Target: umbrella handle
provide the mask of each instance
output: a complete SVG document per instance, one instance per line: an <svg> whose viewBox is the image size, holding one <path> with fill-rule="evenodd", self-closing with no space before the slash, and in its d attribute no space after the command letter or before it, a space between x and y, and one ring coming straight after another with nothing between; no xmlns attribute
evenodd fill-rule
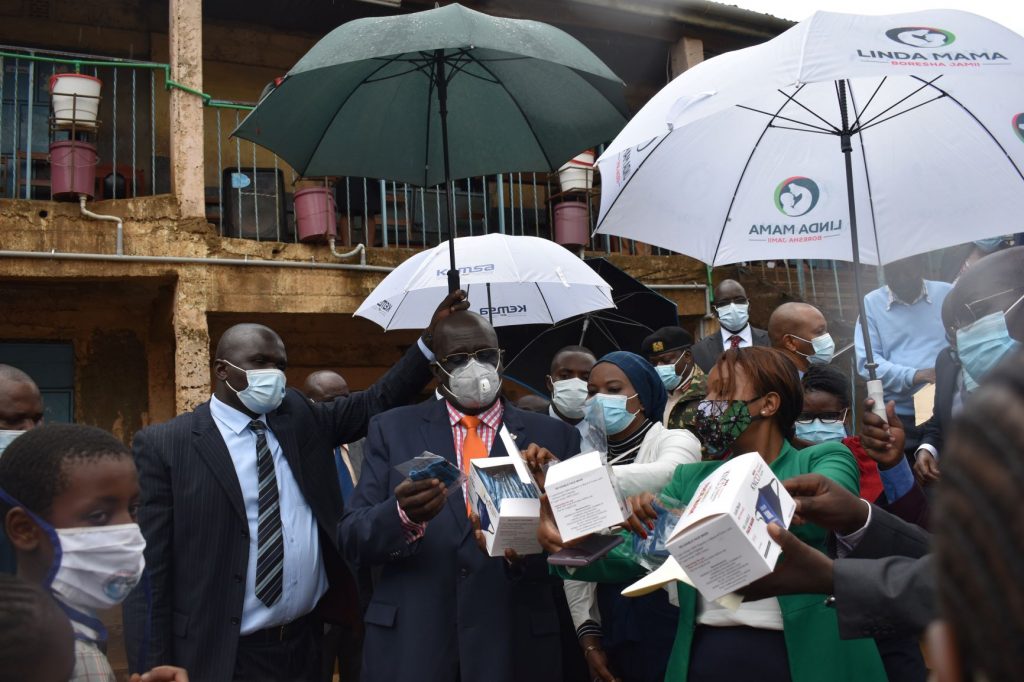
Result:
<svg viewBox="0 0 1024 682"><path fill-rule="evenodd" d="M867 382L867 397L875 402L871 411L878 416L884 421L887 420L885 405L884 393L882 381L878 379L872 379Z"/></svg>

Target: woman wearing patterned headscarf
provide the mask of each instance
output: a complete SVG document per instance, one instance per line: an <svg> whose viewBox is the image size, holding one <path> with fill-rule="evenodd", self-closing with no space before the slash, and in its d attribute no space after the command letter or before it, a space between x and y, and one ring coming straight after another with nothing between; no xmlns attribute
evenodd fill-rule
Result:
<svg viewBox="0 0 1024 682"><path fill-rule="evenodd" d="M658 373L646 359L633 353L617 351L603 356L591 370L588 383L590 414L600 411L604 419L608 459L623 495L630 496L645 492L658 493L669 483L677 465L701 461L701 446L695 436L686 430L665 428L661 421L668 395ZM619 594L624 585L601 585L565 580L565 588L575 626L593 679L633 682L660 682L664 677L676 630L679 610L670 603L666 591L660 591L638 599L627 599Z"/></svg>

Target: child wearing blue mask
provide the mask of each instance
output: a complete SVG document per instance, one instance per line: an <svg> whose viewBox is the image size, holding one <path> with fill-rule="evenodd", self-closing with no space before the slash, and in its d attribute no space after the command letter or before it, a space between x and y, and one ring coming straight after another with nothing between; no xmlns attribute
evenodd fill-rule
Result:
<svg viewBox="0 0 1024 682"><path fill-rule="evenodd" d="M0 460L0 506L4 531L16 551L18 576L49 591L72 624L74 635L74 671L70 681L114 681L114 674L104 654L107 633L97 614L122 602L143 578L145 541L135 519L140 492L137 473L129 449L110 434L91 426L56 424L30 430L11 443ZM148 682L188 682L184 670L164 666L137 677Z"/></svg>

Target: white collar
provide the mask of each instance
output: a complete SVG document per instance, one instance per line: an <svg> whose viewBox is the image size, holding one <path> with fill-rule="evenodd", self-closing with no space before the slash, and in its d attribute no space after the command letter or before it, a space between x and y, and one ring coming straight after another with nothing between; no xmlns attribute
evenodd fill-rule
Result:
<svg viewBox="0 0 1024 682"><path fill-rule="evenodd" d="M249 424L253 421L252 417L221 401L215 396L211 396L210 405L211 415L218 421L231 431L237 435L241 435L245 430L249 428ZM266 415L259 415L258 420L266 424Z"/></svg>
<svg viewBox="0 0 1024 682"><path fill-rule="evenodd" d="M728 349L729 345L729 339L733 336L738 336L749 345L753 346L751 326L749 322L743 329L735 333L728 330L723 327L720 328L724 348Z"/></svg>

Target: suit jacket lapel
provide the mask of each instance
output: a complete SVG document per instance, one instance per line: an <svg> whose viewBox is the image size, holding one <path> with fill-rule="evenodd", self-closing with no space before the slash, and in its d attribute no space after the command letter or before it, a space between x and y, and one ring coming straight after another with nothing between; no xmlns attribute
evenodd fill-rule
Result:
<svg viewBox="0 0 1024 682"><path fill-rule="evenodd" d="M426 449L433 454L444 457L456 467L460 466L455 448L451 425L447 409L447 402L443 399L438 400L428 399L433 401L424 414L424 419L421 425L422 442L426 444ZM471 529L466 516L464 495L460 493L453 493L447 498L446 509L453 514L458 529L462 532L467 532ZM421 453L411 453L413 457Z"/></svg>
<svg viewBox="0 0 1024 682"><path fill-rule="evenodd" d="M192 443L224 490L230 502L242 521L247 524L247 520L242 493L233 462L222 437L210 413L209 404L205 403L196 408L193 432L196 437Z"/></svg>

